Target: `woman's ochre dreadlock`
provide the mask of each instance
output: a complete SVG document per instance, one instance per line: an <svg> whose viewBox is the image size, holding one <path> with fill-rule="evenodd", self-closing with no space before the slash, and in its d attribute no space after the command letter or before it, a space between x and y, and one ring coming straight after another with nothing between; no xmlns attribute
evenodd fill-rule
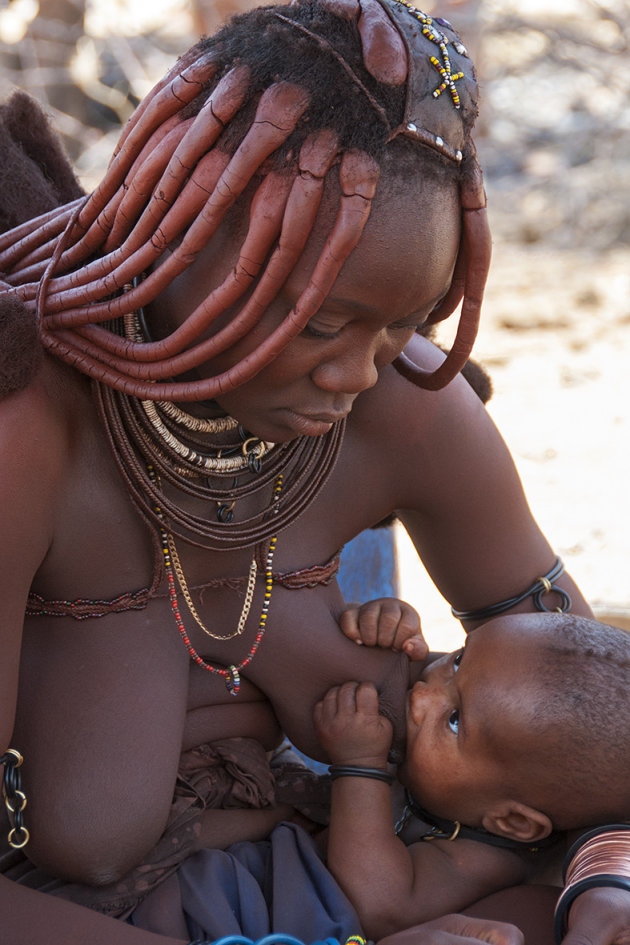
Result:
<svg viewBox="0 0 630 945"><path fill-rule="evenodd" d="M385 155L394 149L407 162L412 149L416 162L450 168L459 173L463 224L459 257L451 289L430 320L445 318L464 299L455 346L437 371L426 375L402 355L394 364L418 385L434 389L445 385L463 367L474 341L489 258L489 239L482 182L469 132L476 113L476 84L470 60L449 23L428 17L405 0L325 0L251 11L187 52L142 103L128 123L102 183L91 195L52 209L0 237L0 269L9 292L37 321L42 344L52 353L101 383L135 397L157 400L203 401L245 383L276 357L316 313L364 231ZM226 280L207 297L184 323L160 340L140 341L121 336L119 318L147 305L189 266L224 221L229 210L251 185L256 185L240 259ZM254 327L291 272L314 226L326 178L335 166L341 191L337 217L306 290L281 325L243 360L221 374L193 381L171 380L231 347ZM218 332L200 341L220 316L251 289L251 294L240 312Z"/></svg>

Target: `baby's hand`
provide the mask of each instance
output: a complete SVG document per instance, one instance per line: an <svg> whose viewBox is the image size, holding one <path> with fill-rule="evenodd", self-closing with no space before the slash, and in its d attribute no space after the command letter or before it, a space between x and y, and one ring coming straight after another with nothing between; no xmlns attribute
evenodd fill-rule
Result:
<svg viewBox="0 0 630 945"><path fill-rule="evenodd" d="M404 601L394 598L380 598L361 605L353 604L348 606L341 615L340 626L345 636L357 643L369 646L376 646L404 652L411 660L417 661L424 660L428 653L428 647L422 635L419 615L413 607Z"/></svg>
<svg viewBox="0 0 630 945"><path fill-rule="evenodd" d="M314 710L314 724L319 740L333 763L355 765L367 767L386 767L393 729L389 720L379 714L378 694L373 682L348 682L342 685L331 688L322 700L317 703Z"/></svg>

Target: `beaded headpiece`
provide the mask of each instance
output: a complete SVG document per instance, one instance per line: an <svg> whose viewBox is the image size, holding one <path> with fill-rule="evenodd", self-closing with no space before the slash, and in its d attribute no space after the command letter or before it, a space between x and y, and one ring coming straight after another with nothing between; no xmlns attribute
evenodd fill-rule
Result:
<svg viewBox="0 0 630 945"><path fill-rule="evenodd" d="M406 84L406 101L403 122L390 134L390 140L401 134L432 148L456 163L461 163L472 121L470 115L477 116L477 87L473 65L463 44L449 22L441 18L433 18L414 6L409 0L362 0L359 22L366 68L377 79L391 85Z"/></svg>

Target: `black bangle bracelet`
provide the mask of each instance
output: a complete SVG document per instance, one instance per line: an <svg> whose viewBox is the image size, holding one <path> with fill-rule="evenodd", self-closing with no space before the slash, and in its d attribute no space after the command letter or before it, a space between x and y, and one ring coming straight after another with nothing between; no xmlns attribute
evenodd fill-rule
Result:
<svg viewBox="0 0 630 945"><path fill-rule="evenodd" d="M329 773L332 781L340 777L350 776L367 778L382 781L390 785L394 782L394 776L383 770L374 768L346 765L334 764L329 766Z"/></svg>
<svg viewBox="0 0 630 945"><path fill-rule="evenodd" d="M554 565L545 575L537 579L527 590L513 597L476 610L460 611L451 608L452 615L461 621L470 620L489 619L507 611L529 597L533 598L535 609L540 612L566 612L570 610L572 602L568 593L553 582L564 572L564 565L560 558L556 558ZM551 592L556 593L560 599L560 605L552 611L546 607L542 599L544 595Z"/></svg>

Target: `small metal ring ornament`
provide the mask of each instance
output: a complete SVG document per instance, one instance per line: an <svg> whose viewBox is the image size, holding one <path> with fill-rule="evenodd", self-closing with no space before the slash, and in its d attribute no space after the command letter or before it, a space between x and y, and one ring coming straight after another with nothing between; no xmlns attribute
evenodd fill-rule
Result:
<svg viewBox="0 0 630 945"><path fill-rule="evenodd" d="M24 810L27 805L27 798L23 791L19 790L14 790L11 798L7 797L5 800L5 805L7 809L11 814L20 813ZM17 799L19 802L19 806L15 806L12 802Z"/></svg>
<svg viewBox="0 0 630 945"><path fill-rule="evenodd" d="M232 522L234 515L235 500L229 503L221 503L218 505L216 514L219 522L227 524Z"/></svg>
<svg viewBox="0 0 630 945"><path fill-rule="evenodd" d="M570 610L572 602L569 594L559 586L551 584L549 581L541 578L541 582L543 582L543 587L535 592L532 596L536 609L541 612L550 613L564 613ZM547 608L541 598L548 593L556 593L560 598L560 602L555 608Z"/></svg>
<svg viewBox="0 0 630 945"><path fill-rule="evenodd" d="M9 831L8 840L9 845L14 849L21 849L25 847L29 841L30 837L30 834L28 830L24 825L20 827L14 827ZM16 841L14 838L19 832L23 838L21 841Z"/></svg>
<svg viewBox="0 0 630 945"><path fill-rule="evenodd" d="M5 755L11 755L16 759L11 764L14 769L21 767L24 759L22 755L17 749L8 748L3 757L3 761L5 765L8 760Z"/></svg>

